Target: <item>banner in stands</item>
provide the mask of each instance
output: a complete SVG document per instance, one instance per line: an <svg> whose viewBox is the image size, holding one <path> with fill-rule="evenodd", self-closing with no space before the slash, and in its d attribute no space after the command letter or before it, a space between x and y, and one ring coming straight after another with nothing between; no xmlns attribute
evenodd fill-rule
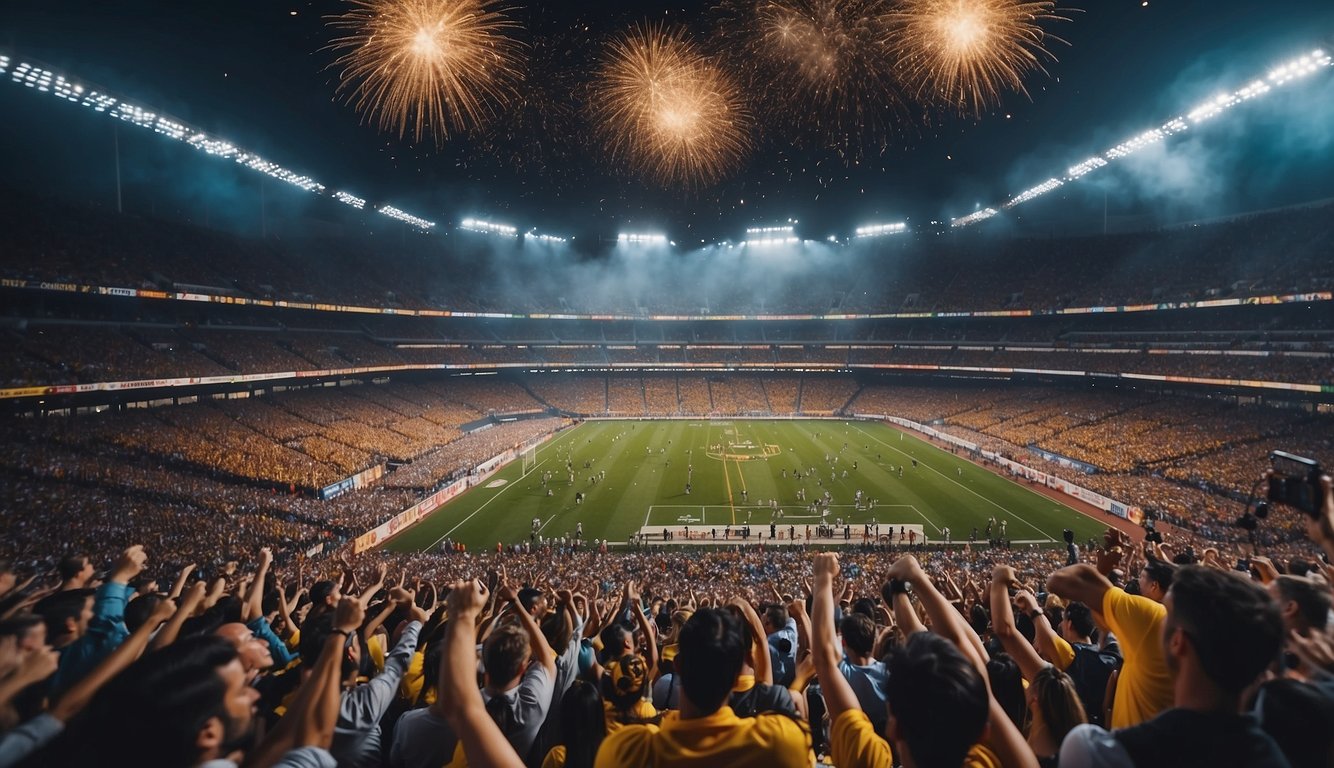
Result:
<svg viewBox="0 0 1334 768"><path fill-rule="evenodd" d="M353 553L357 554L376 547L415 524L472 486L483 483L500 468L518 456L524 448L536 448L554 437L560 430L541 437L521 448L510 449L479 465L473 473L452 483L413 505L385 523L359 536L354 540Z"/></svg>
<svg viewBox="0 0 1334 768"><path fill-rule="evenodd" d="M336 312L431 317L459 317L466 318L636 321L745 321L845 320L1030 317L1028 316L1138 312L1183 309L1203 309L1235 306L1317 302L1334 300L1334 291L1206 300L1128 305L1053 309L988 310L948 312L912 312L837 314L672 315L578 314L473 312L438 309L407 309L262 299L237 296L126 288L5 278L0 280L0 287L33 290L84 293L114 296L258 306Z"/></svg>
<svg viewBox="0 0 1334 768"><path fill-rule="evenodd" d="M1087 474L1095 474L1098 470L1098 468L1090 464L1083 462L1033 446L1029 446L1028 450L1043 459Z"/></svg>
<svg viewBox="0 0 1334 768"><path fill-rule="evenodd" d="M334 498L347 492L365 487L376 480L383 476L385 469L385 464L381 463L323 488L319 493L320 498L326 500Z"/></svg>
<svg viewBox="0 0 1334 768"><path fill-rule="evenodd" d="M1069 482L1054 475L1037 470L1004 457L992 451L982 450L975 444L913 421L898 417L867 414L856 414L858 418L884 420L938 439L949 444L973 451L1009 470L1012 475L1038 483L1089 504L1097 508L1138 524L1143 520L1140 508L1125 504Z"/></svg>
<svg viewBox="0 0 1334 768"><path fill-rule="evenodd" d="M1033 374L1078 377L1118 378L1202 385L1317 393L1329 391L1329 385L1309 384L1233 379L1222 379L1131 373L1104 373L1068 370L954 366L926 364L871 364L807 363L780 365L771 362L711 364L687 363L617 363L586 368L597 371L612 369L645 370L704 370L717 371L752 370L797 372L811 370L897 370L1002 374ZM98 391L116 391L269 381L297 378L320 378L405 371L454 370L540 369L577 371L585 370L585 366L526 362L462 364L409 364L214 376L6 388L0 389L0 399L10 399L84 393Z"/></svg>

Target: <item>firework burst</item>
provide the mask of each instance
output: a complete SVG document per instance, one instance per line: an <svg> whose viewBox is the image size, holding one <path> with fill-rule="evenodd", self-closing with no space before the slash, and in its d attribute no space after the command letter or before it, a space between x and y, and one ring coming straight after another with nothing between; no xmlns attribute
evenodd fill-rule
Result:
<svg viewBox="0 0 1334 768"><path fill-rule="evenodd" d="M343 14L328 18L329 25L346 33L329 44L341 56L331 65L342 69L337 90L346 102L384 131L410 137L418 143L429 133L439 147L453 134L465 132L487 122L514 97L522 63L521 44L505 34L517 26L493 0L348 0L352 8Z"/></svg>
<svg viewBox="0 0 1334 768"><path fill-rule="evenodd" d="M908 114L886 46L888 7L883 0L737 0L724 8L723 34L737 66L748 73L749 87L769 119L763 121L787 137L794 129L814 134L819 142L841 150L849 159L901 132Z"/></svg>
<svg viewBox="0 0 1334 768"><path fill-rule="evenodd" d="M890 48L903 70L904 80L915 84L922 99L940 103L979 118L987 109L998 106L1005 91L1027 94L1023 79L1034 71L1045 72L1043 62L1055 59L1044 45L1049 36L1041 25L1046 22L1069 20L1056 12L1054 1L1025 2L1021 0L900 0L887 19L891 27Z"/></svg>
<svg viewBox="0 0 1334 768"><path fill-rule="evenodd" d="M749 117L734 84L723 71L700 52L683 33L660 27L637 28L613 40L605 54L592 90L592 118L613 159L636 175L653 178L667 186L709 186L737 167L749 150Z"/></svg>

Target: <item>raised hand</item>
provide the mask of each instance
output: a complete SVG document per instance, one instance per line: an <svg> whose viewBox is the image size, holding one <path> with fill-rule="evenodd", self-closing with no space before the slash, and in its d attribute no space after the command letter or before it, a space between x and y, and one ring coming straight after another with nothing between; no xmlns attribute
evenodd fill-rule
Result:
<svg viewBox="0 0 1334 768"><path fill-rule="evenodd" d="M446 604L451 620L467 616L475 620L476 616L485 606L490 596L489 590L478 579L460 581L454 583L446 599Z"/></svg>
<svg viewBox="0 0 1334 768"><path fill-rule="evenodd" d="M354 598L342 597L335 610L334 628L340 631L349 632L355 632L361 625L365 618L365 610L360 601Z"/></svg>
<svg viewBox="0 0 1334 768"><path fill-rule="evenodd" d="M143 570L147 561L147 556L143 546L136 544L124 550L113 569L112 580L119 583L126 583L140 574Z"/></svg>

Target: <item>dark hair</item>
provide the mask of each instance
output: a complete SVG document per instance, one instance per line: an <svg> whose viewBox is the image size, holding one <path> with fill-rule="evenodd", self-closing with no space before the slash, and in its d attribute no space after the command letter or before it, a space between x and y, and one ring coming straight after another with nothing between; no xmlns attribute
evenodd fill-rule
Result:
<svg viewBox="0 0 1334 768"><path fill-rule="evenodd" d="M596 686L584 681L576 680L560 699L560 723L562 742L566 748L565 768L592 768L597 753L606 735L606 724L602 699Z"/></svg>
<svg viewBox="0 0 1334 768"><path fill-rule="evenodd" d="M606 627L600 632L599 637L602 643L602 653L610 658L618 658L623 651L626 641L633 637L633 632L623 624L619 622L614 622Z"/></svg>
<svg viewBox="0 0 1334 768"><path fill-rule="evenodd" d="M729 611L703 607L694 613L682 629L679 638L679 650L676 661L681 681L682 691L703 714L710 714L718 710L727 700L751 643L750 633L742 625L740 620Z"/></svg>
<svg viewBox="0 0 1334 768"><path fill-rule="evenodd" d="M1165 594L1171 587L1178 567L1170 563L1150 557L1144 567L1144 575L1148 581L1157 583Z"/></svg>
<svg viewBox="0 0 1334 768"><path fill-rule="evenodd" d="M437 690L439 680L440 668L445 656L445 644L441 642L428 642L424 651L422 667L422 684L414 707L426 706L429 693Z"/></svg>
<svg viewBox="0 0 1334 768"><path fill-rule="evenodd" d="M146 594L129 601L124 610L124 623L129 631L133 632L146 623L163 598L156 594Z"/></svg>
<svg viewBox="0 0 1334 768"><path fill-rule="evenodd" d="M1090 637L1096 628L1092 613L1088 606L1080 602L1071 602L1066 606L1065 617L1070 623L1073 630L1080 636Z"/></svg>
<svg viewBox="0 0 1334 768"><path fill-rule="evenodd" d="M1293 768L1327 768L1334 745L1328 726L1334 720L1334 701L1315 686L1294 679L1277 679L1266 683L1260 688L1255 707L1261 726L1276 742Z"/></svg>
<svg viewBox="0 0 1334 768"><path fill-rule="evenodd" d="M543 595L542 591L531 587L523 587L518 591L517 596L519 602L522 607L531 614L536 601Z"/></svg>
<svg viewBox="0 0 1334 768"><path fill-rule="evenodd" d="M1277 588L1283 600L1295 602L1303 619L1314 629L1323 631L1326 625L1333 601L1327 588L1323 588L1302 577L1282 575L1276 579Z"/></svg>
<svg viewBox="0 0 1334 768"><path fill-rule="evenodd" d="M79 575L84 570L90 559L85 555L79 554L67 556L61 559L57 566L57 571L62 582L67 581Z"/></svg>
<svg viewBox="0 0 1334 768"><path fill-rule="evenodd" d="M789 615L785 606L775 603L765 607L764 615L769 624L774 627L780 629L785 627L789 619Z"/></svg>
<svg viewBox="0 0 1334 768"><path fill-rule="evenodd" d="M1001 652L992 655L986 665L989 682L994 696L1016 727L1022 730L1026 706L1022 673L1014 659L1008 653Z"/></svg>
<svg viewBox="0 0 1334 768"><path fill-rule="evenodd" d="M220 624L237 623L243 623L243 610L244 604L242 600L234 595L224 595L210 609L220 614Z"/></svg>
<svg viewBox="0 0 1334 768"><path fill-rule="evenodd" d="M337 586L335 582L330 580L321 580L313 584L309 592L309 596L311 601L317 608L325 606L327 600L333 593Z"/></svg>
<svg viewBox="0 0 1334 768"><path fill-rule="evenodd" d="M548 612L541 622L541 630L548 643L558 655L565 651L572 639L573 628L570 622L568 612L563 609Z"/></svg>
<svg viewBox="0 0 1334 768"><path fill-rule="evenodd" d="M893 683L889 688L887 700L890 715L897 721L900 736L913 756L915 764L924 768L957 768L983 733L989 714L989 698L985 682L977 670L948 640L927 632L918 632L909 637L906 643L889 658L888 674Z"/></svg>
<svg viewBox="0 0 1334 768"><path fill-rule="evenodd" d="M327 640L334 632L334 614L327 612L307 621L302 625L299 646L299 652L304 665L314 665L324 648ZM346 657L346 653L341 653L340 658L340 674L345 679L357 670L358 666ZM355 636L349 638L349 642L358 642Z"/></svg>
<svg viewBox="0 0 1334 768"><path fill-rule="evenodd" d="M193 765L199 760L198 733L214 716L227 725L230 719L225 706L226 684L217 671L239 657L231 643L219 637L200 636L182 639L131 664L99 692L84 715L68 733L70 747L81 754L80 765L122 765L127 755L110 744L133 745L133 763L168 767Z"/></svg>
<svg viewBox="0 0 1334 768"><path fill-rule="evenodd" d="M48 640L63 636L66 632L65 622L72 619L77 622L81 618L88 601L96 592L91 589L76 589L58 593L45 601L39 606L41 615L47 624Z"/></svg>
<svg viewBox="0 0 1334 768"><path fill-rule="evenodd" d="M1202 566L1182 566L1174 576L1165 637L1179 629L1185 632L1206 676L1227 693L1239 694L1276 658L1282 646L1283 627L1279 608L1264 589L1243 576Z"/></svg>
<svg viewBox="0 0 1334 768"><path fill-rule="evenodd" d="M19 637L27 633L34 627L44 623L43 618L38 615L30 613L21 613L0 621L0 637Z"/></svg>
<svg viewBox="0 0 1334 768"><path fill-rule="evenodd" d="M876 630L874 622L865 615L858 613L852 613L845 617L840 625L840 632L846 645L860 655L868 655L872 653L876 636Z"/></svg>
<svg viewBox="0 0 1334 768"><path fill-rule="evenodd" d="M990 616L988 610L980 604L974 604L970 612L969 624L979 636L985 635L988 631L990 627Z"/></svg>
<svg viewBox="0 0 1334 768"><path fill-rule="evenodd" d="M521 675L530 644L526 633L519 625L507 624L497 628L486 640L483 646L481 659L485 670L493 684L501 686Z"/></svg>

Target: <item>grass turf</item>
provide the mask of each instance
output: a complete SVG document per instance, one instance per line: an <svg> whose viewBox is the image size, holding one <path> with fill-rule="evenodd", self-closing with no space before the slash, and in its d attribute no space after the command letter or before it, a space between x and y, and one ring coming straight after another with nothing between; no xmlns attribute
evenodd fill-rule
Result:
<svg viewBox="0 0 1334 768"><path fill-rule="evenodd" d="M870 422L817 420L795 421L736 420L714 421L697 419L673 421L595 421L568 430L537 450L536 465L525 477L517 460L383 546L396 551L432 551L447 537L476 550L527 540L535 517L541 521L541 536L572 535L581 521L585 538L625 542L644 525L721 526L746 522L748 511L753 527L768 526L772 513L767 501L776 498L788 524L816 523L796 494L804 486L808 501L829 490L833 497L830 521L839 516L856 526L875 517L881 525L919 525L933 541L940 541L940 529L950 527L954 542L967 541L973 526L981 539L988 517L1008 520L1007 536L1015 542L1060 543L1062 528L1073 528L1080 542L1101 533L1104 524L889 425ZM854 512L854 494L859 489L879 503L874 510ZM575 504L576 491L585 494L583 504ZM545 488L541 479L548 470L552 474ZM798 468L805 476L799 481L792 475ZM684 492L689 474L691 494ZM574 483L566 462L573 464Z"/></svg>

